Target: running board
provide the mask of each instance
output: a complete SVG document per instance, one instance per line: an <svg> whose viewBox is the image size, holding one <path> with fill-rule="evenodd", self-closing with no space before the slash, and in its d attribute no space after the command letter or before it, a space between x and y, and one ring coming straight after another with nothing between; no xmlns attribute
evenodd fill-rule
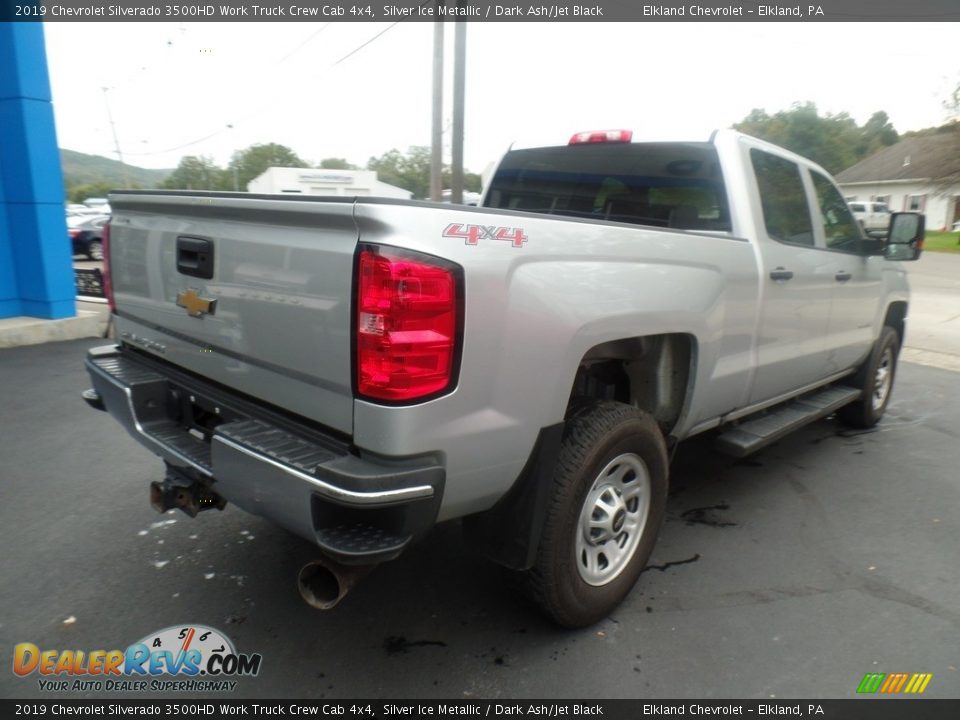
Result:
<svg viewBox="0 0 960 720"><path fill-rule="evenodd" d="M860 390L841 386L836 386L800 398L778 407L756 418L739 424L723 432L716 440L716 450L735 457L744 457L774 442L805 425L827 416L860 397Z"/></svg>

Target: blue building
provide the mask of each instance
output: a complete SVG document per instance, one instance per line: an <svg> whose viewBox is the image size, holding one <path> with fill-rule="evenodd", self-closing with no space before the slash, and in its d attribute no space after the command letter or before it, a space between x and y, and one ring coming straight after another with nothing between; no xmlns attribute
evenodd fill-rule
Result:
<svg viewBox="0 0 960 720"><path fill-rule="evenodd" d="M65 223L64 188L52 106L42 23L0 22L0 325L4 318L26 317L50 320L58 320L77 316L71 252ZM64 323L54 323L59 329L52 337L76 337L87 333L63 333Z"/></svg>

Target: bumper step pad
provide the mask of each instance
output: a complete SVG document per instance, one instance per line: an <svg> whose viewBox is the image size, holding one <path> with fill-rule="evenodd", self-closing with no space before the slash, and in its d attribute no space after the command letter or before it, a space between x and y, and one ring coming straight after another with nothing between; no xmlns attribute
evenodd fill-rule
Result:
<svg viewBox="0 0 960 720"><path fill-rule="evenodd" d="M343 525L331 528L317 530L316 537L319 547L342 560L352 557L367 560L375 556L381 562L397 556L411 541L413 535L398 535L386 530L364 523L357 523L352 525Z"/></svg>
<svg viewBox="0 0 960 720"><path fill-rule="evenodd" d="M216 433L251 450L269 457L278 462L311 474L317 466L338 457L322 446L257 420L248 419L218 426Z"/></svg>

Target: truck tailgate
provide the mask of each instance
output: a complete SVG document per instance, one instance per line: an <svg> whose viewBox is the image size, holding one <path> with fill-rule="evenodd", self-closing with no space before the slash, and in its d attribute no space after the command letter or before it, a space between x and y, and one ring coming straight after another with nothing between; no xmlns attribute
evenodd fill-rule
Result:
<svg viewBox="0 0 960 720"><path fill-rule="evenodd" d="M280 199L263 197L131 192L111 195L110 267L117 309L116 336L124 342L237 391L259 398L349 435L352 431L351 302L354 255L358 237L351 200Z"/></svg>

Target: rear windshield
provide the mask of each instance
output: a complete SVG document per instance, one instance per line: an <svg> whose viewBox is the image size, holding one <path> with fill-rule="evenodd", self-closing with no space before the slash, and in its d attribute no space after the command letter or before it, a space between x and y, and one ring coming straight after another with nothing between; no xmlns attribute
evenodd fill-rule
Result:
<svg viewBox="0 0 960 720"><path fill-rule="evenodd" d="M605 220L669 228L729 231L731 227L726 195L718 158L712 145L705 143L598 143L514 151L506 155L493 179L485 203L487 207Z"/></svg>

